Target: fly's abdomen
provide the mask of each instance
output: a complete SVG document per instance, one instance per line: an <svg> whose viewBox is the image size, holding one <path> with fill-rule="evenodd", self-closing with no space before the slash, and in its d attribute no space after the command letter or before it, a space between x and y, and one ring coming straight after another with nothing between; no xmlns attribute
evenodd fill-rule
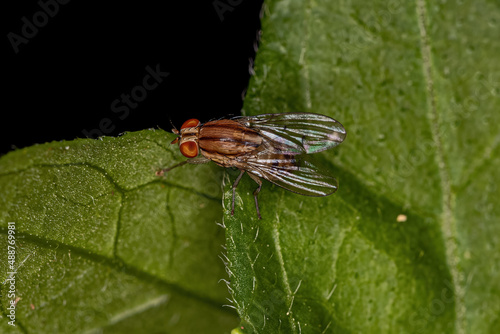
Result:
<svg viewBox="0 0 500 334"><path fill-rule="evenodd" d="M262 144L262 137L254 130L250 129L235 121L231 120L219 120L206 123L200 129L198 142L202 152L204 151L212 155L217 154L228 156L235 156L249 153L253 151Z"/></svg>

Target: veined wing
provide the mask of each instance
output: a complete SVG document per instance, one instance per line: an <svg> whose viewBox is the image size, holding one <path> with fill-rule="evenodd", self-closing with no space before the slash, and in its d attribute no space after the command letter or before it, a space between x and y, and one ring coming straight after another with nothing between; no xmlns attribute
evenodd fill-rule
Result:
<svg viewBox="0 0 500 334"><path fill-rule="evenodd" d="M247 172L256 175L290 191L304 195L311 196L325 196L334 193L338 187L338 182L335 178L320 171L309 161L306 155L286 154L265 153L255 156L250 156L246 161L248 167Z"/></svg>
<svg viewBox="0 0 500 334"><path fill-rule="evenodd" d="M334 147L341 143L346 138L346 131L341 123L329 117L323 115L310 113L284 113L280 114L266 114L254 116L242 117L235 117L234 119L247 127L257 130L266 140L270 144L268 149L272 152L288 154L315 153Z"/></svg>

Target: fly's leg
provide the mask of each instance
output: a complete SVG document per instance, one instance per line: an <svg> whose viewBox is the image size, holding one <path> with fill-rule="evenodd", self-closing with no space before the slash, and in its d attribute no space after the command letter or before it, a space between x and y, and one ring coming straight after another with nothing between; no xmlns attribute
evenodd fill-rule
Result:
<svg viewBox="0 0 500 334"><path fill-rule="evenodd" d="M235 181L232 187L233 192L232 197L232 208L231 213L232 217L234 215L234 211L235 195L235 191L238 184L242 177L245 172L244 170L240 170L240 174L239 175Z"/></svg>
<svg viewBox="0 0 500 334"><path fill-rule="evenodd" d="M185 165L186 163L193 164L202 164L207 163L211 160L202 156L198 156L200 157L192 158L174 165L171 167L163 169L158 170L156 173L157 176L161 176L175 168Z"/></svg>
<svg viewBox="0 0 500 334"><path fill-rule="evenodd" d="M161 176L173 169L181 166L187 163L189 161L185 160L187 161L184 161L174 165L174 166L167 168L158 170L156 173L157 176Z"/></svg>
<svg viewBox="0 0 500 334"><path fill-rule="evenodd" d="M262 219L262 216L261 218L258 202L258 195L261 189L262 185L262 181L258 176L248 173L247 174L258 184L258 188L253 192L255 203L257 214L259 219Z"/></svg>

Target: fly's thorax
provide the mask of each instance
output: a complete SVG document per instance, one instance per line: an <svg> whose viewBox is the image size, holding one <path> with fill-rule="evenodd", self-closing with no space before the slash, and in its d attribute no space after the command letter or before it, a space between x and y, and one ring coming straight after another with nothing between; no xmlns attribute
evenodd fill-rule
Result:
<svg viewBox="0 0 500 334"><path fill-rule="evenodd" d="M200 129L198 139L198 143L202 153L206 157L215 155L236 156L244 155L253 152L262 144L263 140L260 134L256 131L245 126L234 120L219 120L206 123Z"/></svg>

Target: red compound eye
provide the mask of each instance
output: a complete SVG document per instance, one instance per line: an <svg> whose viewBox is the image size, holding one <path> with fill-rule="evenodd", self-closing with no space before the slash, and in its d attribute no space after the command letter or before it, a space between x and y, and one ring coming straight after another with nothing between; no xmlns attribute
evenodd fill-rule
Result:
<svg viewBox="0 0 500 334"><path fill-rule="evenodd" d="M188 158L193 158L197 156L198 156L198 145L196 142L192 141L185 141L187 142L183 142L180 146L180 150L183 155Z"/></svg>
<svg viewBox="0 0 500 334"><path fill-rule="evenodd" d="M197 119L190 119L186 121L185 121L181 127L181 130L185 128L187 128L196 127L200 125L200 121Z"/></svg>

